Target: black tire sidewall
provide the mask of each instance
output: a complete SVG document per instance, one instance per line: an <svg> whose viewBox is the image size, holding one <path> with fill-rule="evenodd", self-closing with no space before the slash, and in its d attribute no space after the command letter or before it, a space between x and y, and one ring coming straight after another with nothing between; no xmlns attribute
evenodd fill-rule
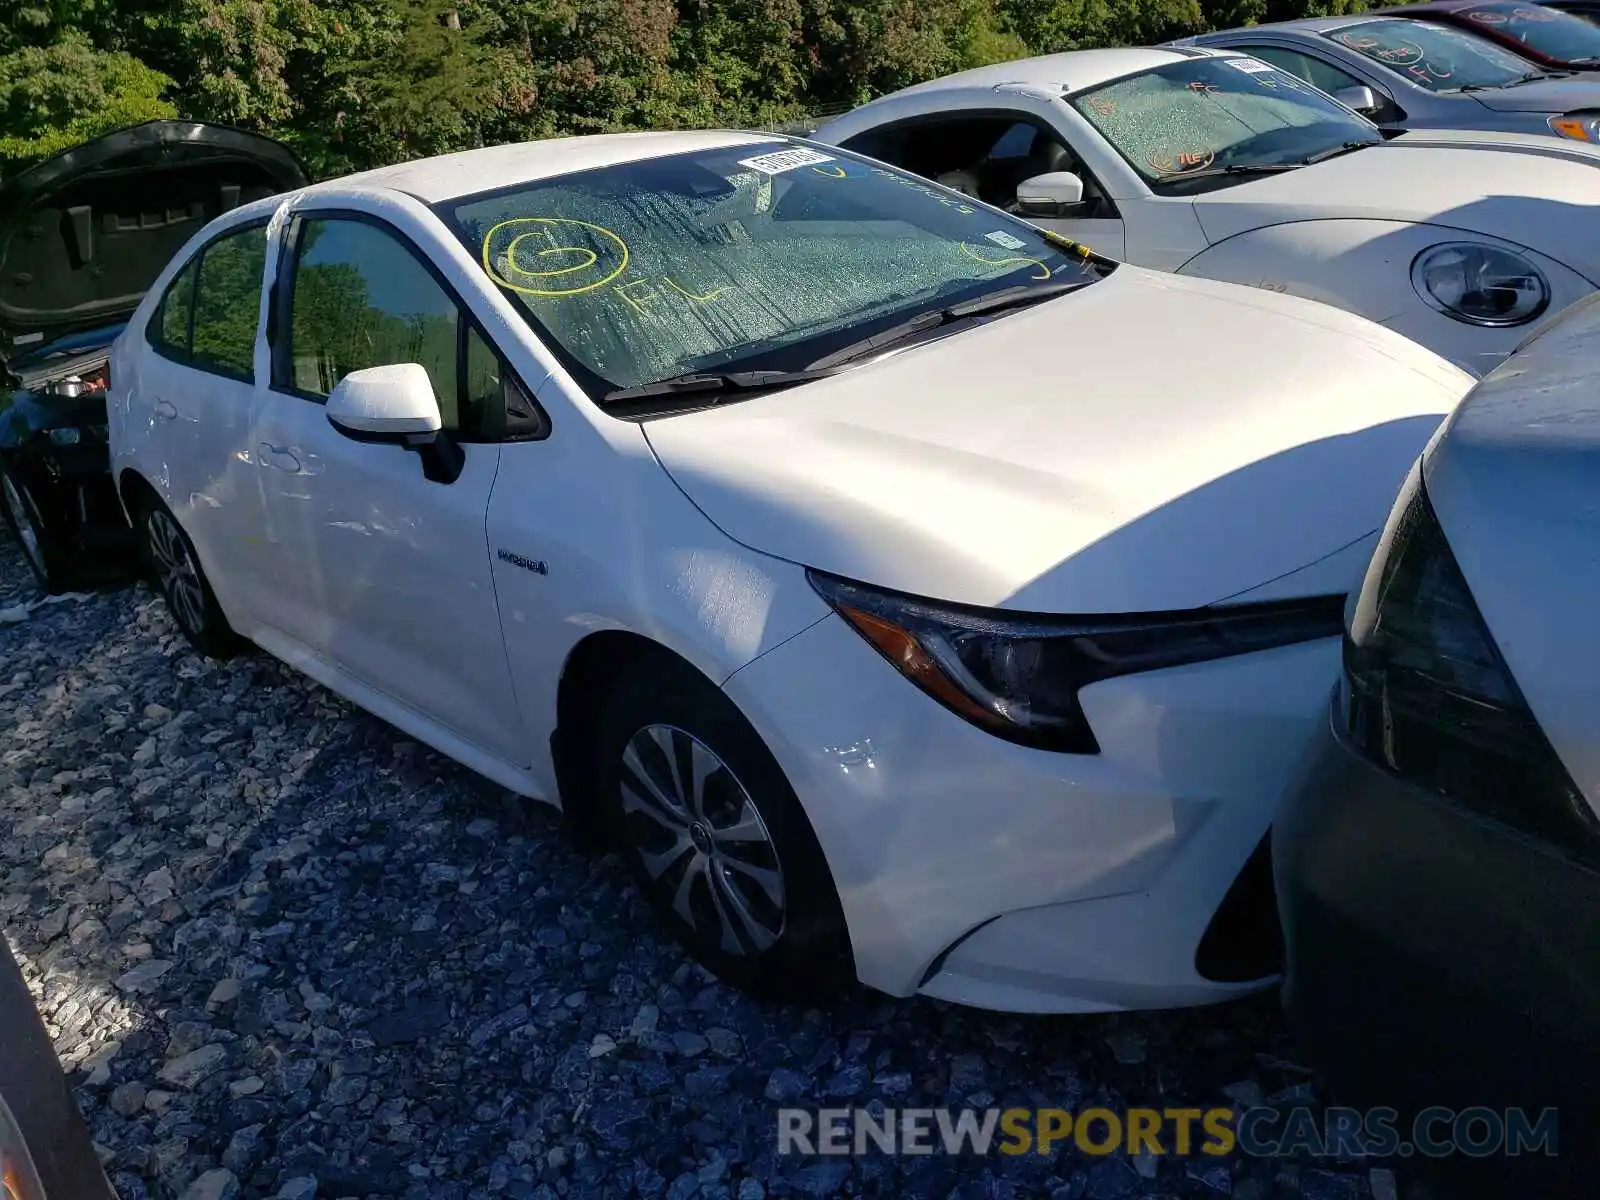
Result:
<svg viewBox="0 0 1600 1200"><path fill-rule="evenodd" d="M38 542L42 566L34 561L21 546L22 535L7 505L0 496L0 517L18 543L18 549L41 588L50 594L59 594L66 589L70 581L61 562L53 534L45 527L38 503L25 482L0 461L0 477L9 478L23 502L31 511L31 524Z"/></svg>
<svg viewBox="0 0 1600 1200"><path fill-rule="evenodd" d="M728 983L761 996L779 999L822 998L836 989L849 974L849 945L836 888L816 835L775 757L733 703L714 685L687 666L664 656L655 656L620 680L600 714L593 739L594 771L604 818L619 852L657 916L696 959ZM775 944L757 955L732 955L696 932L672 907L670 901L645 871L638 852L623 833L620 776L622 753L634 733L651 724L674 725L703 742L730 768L744 786L771 834L785 883L785 929Z"/></svg>
<svg viewBox="0 0 1600 1200"><path fill-rule="evenodd" d="M160 592L175 625L195 650L203 655L214 658L228 658L238 649L238 638L227 621L217 601L195 547L180 523L163 502L152 497L139 507L140 549L147 575L153 586ZM151 549L150 521L157 513L169 520L183 541L186 551L194 565L202 593L203 627L199 630L190 630L181 618L169 592L160 582Z"/></svg>

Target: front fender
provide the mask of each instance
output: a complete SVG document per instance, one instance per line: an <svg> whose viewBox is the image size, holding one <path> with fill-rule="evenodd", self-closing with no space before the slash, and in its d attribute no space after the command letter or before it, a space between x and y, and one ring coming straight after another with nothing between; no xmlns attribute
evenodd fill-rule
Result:
<svg viewBox="0 0 1600 1200"><path fill-rule="evenodd" d="M1177 273L1254 286L1326 303L1380 323L1424 345L1477 375L1484 374L1515 349L1534 322L1511 328L1485 328L1451 318L1425 303L1409 280L1412 263L1421 251L1445 241L1471 241L1504 247L1524 255L1539 267L1552 289L1547 311L1554 312L1596 290L1591 282L1555 260L1511 242L1447 226L1363 219L1337 219L1288 223L1249 231L1221 241L1184 262Z"/></svg>

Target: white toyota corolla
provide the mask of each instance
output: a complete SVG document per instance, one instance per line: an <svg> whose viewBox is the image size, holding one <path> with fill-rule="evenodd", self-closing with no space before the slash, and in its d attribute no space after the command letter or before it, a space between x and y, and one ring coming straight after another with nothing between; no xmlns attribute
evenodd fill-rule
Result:
<svg viewBox="0 0 1600 1200"><path fill-rule="evenodd" d="M1256 286L1329 303L1380 322L1480 374L1496 367L1542 314L1559 310L1600 286L1600 237L1596 233L1600 148L1543 135L1426 130L1389 137L1352 109L1372 102L1364 87L1330 97L1279 66L1230 51L1178 46L1080 51L999 64L932 81L873 101L822 126L815 137L936 179L1117 258L1163 270Z"/></svg>
<svg viewBox="0 0 1600 1200"><path fill-rule="evenodd" d="M732 982L787 993L849 972L879 989L1019 1010L1064 1011L1205 1003L1255 987L1278 969L1263 835L1337 670L1341 610L1407 468L1471 378L1380 326L1307 301L1120 266L944 188L859 157L769 135L701 133L610 136L500 147L385 168L235 209L177 254L114 349L110 411L114 474L178 623L200 650L225 653L240 635L514 792L562 804L578 828L614 837L660 917L699 958Z"/></svg>

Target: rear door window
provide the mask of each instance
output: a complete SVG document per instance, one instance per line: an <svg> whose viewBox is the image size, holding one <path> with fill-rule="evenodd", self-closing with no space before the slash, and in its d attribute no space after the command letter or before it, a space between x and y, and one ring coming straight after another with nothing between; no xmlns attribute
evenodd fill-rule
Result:
<svg viewBox="0 0 1600 1200"><path fill-rule="evenodd" d="M199 259L196 255L170 282L147 329L147 340L162 356L185 362L189 354L194 285Z"/></svg>
<svg viewBox="0 0 1600 1200"><path fill-rule="evenodd" d="M253 379L253 355L259 315L260 296L266 253L266 233L264 224L233 232L209 244L201 257L194 306L191 365L207 371L248 381Z"/></svg>

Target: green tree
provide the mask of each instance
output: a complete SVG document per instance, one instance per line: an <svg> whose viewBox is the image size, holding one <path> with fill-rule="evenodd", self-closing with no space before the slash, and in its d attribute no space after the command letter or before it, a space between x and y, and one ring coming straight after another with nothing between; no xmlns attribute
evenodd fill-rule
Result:
<svg viewBox="0 0 1600 1200"><path fill-rule="evenodd" d="M69 31L51 46L22 46L0 57L0 164L8 171L126 125L176 115L177 109L161 96L173 81L125 52L97 50L80 32Z"/></svg>

